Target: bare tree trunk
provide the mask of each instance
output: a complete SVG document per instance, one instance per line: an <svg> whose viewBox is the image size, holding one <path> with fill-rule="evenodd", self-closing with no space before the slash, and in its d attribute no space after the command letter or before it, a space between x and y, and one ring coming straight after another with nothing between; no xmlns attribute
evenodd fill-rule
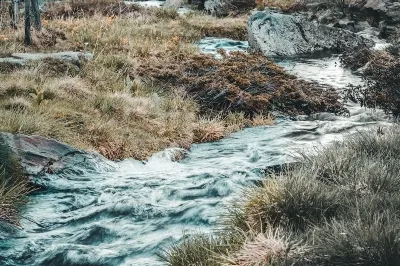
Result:
<svg viewBox="0 0 400 266"><path fill-rule="evenodd" d="M34 25L36 30L39 31L41 30L41 21L40 16L39 1L37 0L31 0L32 6L32 10L34 18ZM28 1L30 0L25 0Z"/></svg>
<svg viewBox="0 0 400 266"><path fill-rule="evenodd" d="M32 44L31 31L31 17L30 10L31 0L25 0L25 40L24 40L26 45L30 45Z"/></svg>
<svg viewBox="0 0 400 266"><path fill-rule="evenodd" d="M12 0L9 6L9 13L11 21L10 23L12 28L15 29L17 29L17 24L18 20L19 10L18 0Z"/></svg>

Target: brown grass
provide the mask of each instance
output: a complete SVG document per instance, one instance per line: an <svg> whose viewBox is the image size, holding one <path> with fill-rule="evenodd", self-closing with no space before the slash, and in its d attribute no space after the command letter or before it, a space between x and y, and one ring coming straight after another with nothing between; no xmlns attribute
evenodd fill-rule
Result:
<svg viewBox="0 0 400 266"><path fill-rule="evenodd" d="M222 256L224 262L220 264L223 266L255 266L276 265L273 263L286 258L298 258L303 255L308 249L306 245L297 243L290 243L292 242L288 233L281 228L268 227L264 229L264 232L253 235L250 233L248 237L240 249L227 256Z"/></svg>
<svg viewBox="0 0 400 266"><path fill-rule="evenodd" d="M339 113L343 111L342 105L338 102L339 96L333 89L323 90L318 85L300 80L290 75L260 54L247 54L236 52L220 60L208 55L191 55L183 54L178 50L173 57L165 58L161 57L151 62L144 62L138 70L138 74L146 78L150 75L151 80L170 88L181 87L199 103L201 112L207 114L211 112L223 113L232 112L243 112L246 117L253 118L258 115L272 111L278 111L288 115L307 114L325 111Z"/></svg>
<svg viewBox="0 0 400 266"><path fill-rule="evenodd" d="M7 66L0 73L0 131L40 135L54 138L83 149L96 150L111 159L121 159L127 157L145 159L154 153L167 147L180 147L187 148L194 142L215 140L243 127L244 120L232 119L235 114L211 118L211 123L205 123L206 118L200 116L198 104L179 86L166 90L162 84L155 84L136 73L141 65L164 58L166 60L175 58L178 53L187 56L199 53L193 43L208 34L224 36L245 37L246 22L244 18L218 19L198 14L180 17L172 10L136 10L115 16L103 12L105 6L117 2L105 0L103 5L87 5L77 1L69 2L73 11L64 10L65 4L58 6L51 6L43 22L44 28L42 33L33 32L34 45L29 47L23 46L23 37L22 24L16 32L8 29L1 32L8 40L1 40L0 53L4 55L12 52L37 51L43 52L72 50L76 51L83 50L94 53L95 57L93 61L82 64L80 71L76 71L67 64L52 61L33 63L24 68L11 69ZM43 91L43 101L37 101L36 91Z"/></svg>

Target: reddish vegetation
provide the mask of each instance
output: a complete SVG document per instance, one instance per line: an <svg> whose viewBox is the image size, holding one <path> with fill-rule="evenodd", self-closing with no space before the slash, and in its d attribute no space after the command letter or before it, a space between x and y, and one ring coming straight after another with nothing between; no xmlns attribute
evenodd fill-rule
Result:
<svg viewBox="0 0 400 266"><path fill-rule="evenodd" d="M355 58L365 61L369 60L368 64L365 69L362 75L365 82L365 86L350 86L347 91L345 97L353 101L358 102L363 106L370 108L382 108L386 113L391 114L396 117L400 117L400 93L399 89L400 77L400 55L389 51L379 51L377 52L369 51L368 58L365 59L365 54L358 54ZM348 62L350 58L344 58Z"/></svg>
<svg viewBox="0 0 400 266"><path fill-rule="evenodd" d="M300 80L284 72L283 69L266 59L263 55L247 54L236 52L220 60L208 55L191 55L177 54L171 59L154 62L143 64L139 70L139 74L145 77L149 77L169 88L183 87L199 104L203 112L207 114L211 111L224 112L237 111L242 112L251 117L259 113L266 113L272 111L277 111L288 115L309 114L317 112L329 112L340 113L344 111L343 106L338 102L339 96L333 89L323 89L316 84Z"/></svg>

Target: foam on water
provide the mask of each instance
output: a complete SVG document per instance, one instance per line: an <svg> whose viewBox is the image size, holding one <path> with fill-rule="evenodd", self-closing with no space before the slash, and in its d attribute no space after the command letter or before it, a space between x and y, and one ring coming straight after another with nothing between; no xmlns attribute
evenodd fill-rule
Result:
<svg viewBox="0 0 400 266"><path fill-rule="evenodd" d="M234 134L230 137L216 142L193 145L190 151L182 161L174 161L176 154L183 151L171 149L155 154L146 162L128 159L114 164L115 169L107 168L64 176L49 176L43 181L48 186L48 190L33 195L24 215L29 219L22 219L23 230L13 236L0 235L0 261L0 265L108 265L113 266L162 265L155 254L162 248L182 238L184 232L209 231L217 224L219 215L224 212L224 206L237 195L245 187L255 183L262 178L264 167L291 161L296 149L312 151L313 147L327 144L359 129L375 125L385 126L390 124L382 113L369 111L350 104L350 117L340 117L325 113L303 118L297 121L278 119L274 126L249 128ZM302 78L341 88L348 83L360 83L360 78L341 68L337 63L337 56L332 55L324 58L279 59L279 64ZM198 45L215 53L217 48L236 49L245 49L245 43L216 39L208 39Z"/></svg>

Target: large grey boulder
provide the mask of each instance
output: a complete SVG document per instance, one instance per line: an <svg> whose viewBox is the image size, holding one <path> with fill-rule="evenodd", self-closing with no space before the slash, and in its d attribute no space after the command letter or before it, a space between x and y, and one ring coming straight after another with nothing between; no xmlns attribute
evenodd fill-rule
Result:
<svg viewBox="0 0 400 266"><path fill-rule="evenodd" d="M237 13L240 12L244 12L249 10L255 7L255 1L243 0L206 0L204 3L204 9L209 13L216 16L223 17L221 16L226 16L231 12Z"/></svg>
<svg viewBox="0 0 400 266"><path fill-rule="evenodd" d="M93 171L97 171L101 168L107 167L112 168L111 164L104 158L99 155L85 152L71 147L58 141L38 136L30 136L19 134L13 134L0 132L0 166L4 167L6 172L6 176L13 176L15 169L20 169L24 175L28 177L34 184L43 186L39 178L47 175L56 174L59 176L78 175L84 172Z"/></svg>
<svg viewBox="0 0 400 266"><path fill-rule="evenodd" d="M249 44L253 50L259 51L269 56L283 56L310 53L315 51L330 50L340 52L352 47L363 45L373 47L373 41L364 38L344 29L336 28L308 21L304 16L287 15L270 11L258 11L252 13L249 19L248 26Z"/></svg>

